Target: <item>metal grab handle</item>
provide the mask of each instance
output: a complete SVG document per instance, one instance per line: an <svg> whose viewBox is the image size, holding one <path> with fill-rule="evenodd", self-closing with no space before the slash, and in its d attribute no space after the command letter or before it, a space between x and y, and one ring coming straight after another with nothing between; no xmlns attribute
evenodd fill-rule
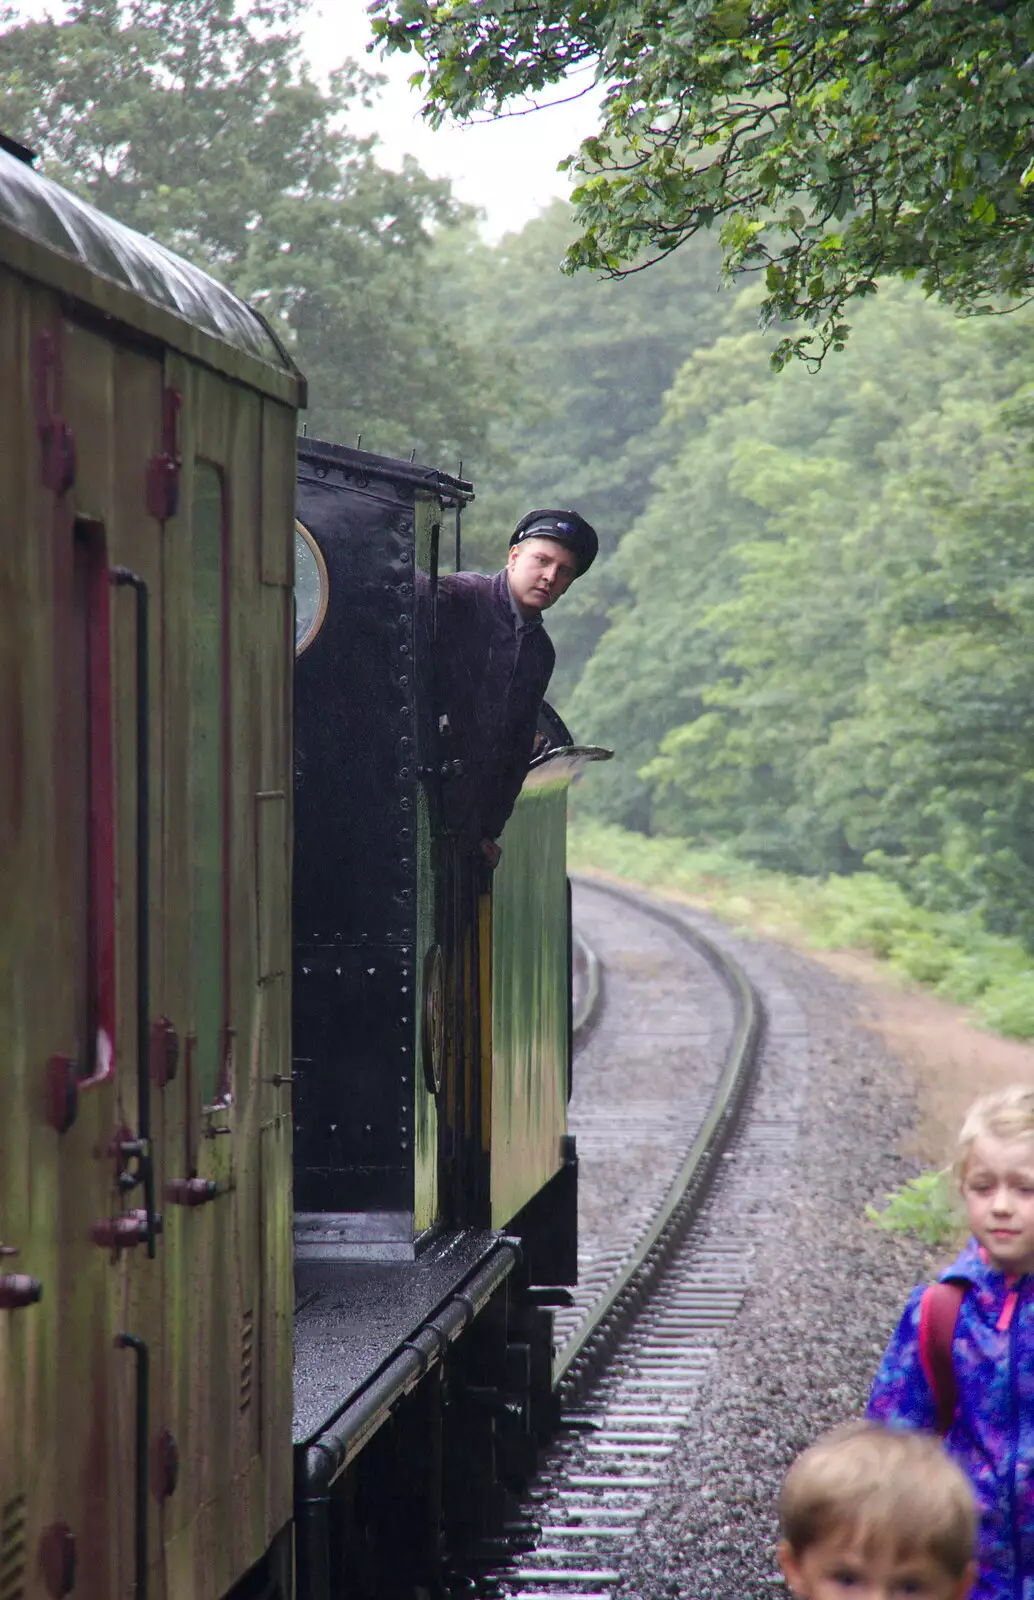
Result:
<svg viewBox="0 0 1034 1600"><path fill-rule="evenodd" d="M147 1255L153 1259L156 1253L155 1194L153 1162L150 1149L149 892L150 811L149 792L149 649L148 588L146 581L127 567L115 566L109 570L112 584L132 587L136 597L137 789L137 1105L139 1151L135 1156L144 1191L144 1206L147 1222Z"/></svg>
<svg viewBox="0 0 1034 1600"><path fill-rule="evenodd" d="M135 1600L147 1600L148 1584L149 1434L149 1352L147 1344L138 1337L126 1332L116 1334L116 1348L133 1350L136 1360L135 1493L135 1525L134 1536L135 1558Z"/></svg>

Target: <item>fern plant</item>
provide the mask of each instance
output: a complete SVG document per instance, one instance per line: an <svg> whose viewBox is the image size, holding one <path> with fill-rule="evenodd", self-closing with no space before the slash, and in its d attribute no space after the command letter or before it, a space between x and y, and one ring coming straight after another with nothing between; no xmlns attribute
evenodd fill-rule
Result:
<svg viewBox="0 0 1034 1600"><path fill-rule="evenodd" d="M865 1209L865 1216L878 1227L889 1232L910 1234L932 1247L948 1244L958 1235L962 1222L953 1175L950 1168L925 1171L884 1195L886 1206L881 1211L869 1203Z"/></svg>

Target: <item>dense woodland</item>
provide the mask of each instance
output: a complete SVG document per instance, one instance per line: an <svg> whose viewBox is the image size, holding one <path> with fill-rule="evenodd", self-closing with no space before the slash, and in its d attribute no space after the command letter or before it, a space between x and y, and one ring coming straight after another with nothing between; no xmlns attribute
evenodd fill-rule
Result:
<svg viewBox="0 0 1034 1600"><path fill-rule="evenodd" d="M258 304L291 342L312 383L310 430L375 449L404 451L474 475L479 497L466 522L466 560L486 568L501 559L512 518L532 505L575 504L599 526L603 557L550 621L561 659L554 696L580 738L614 745L619 757L582 789L582 810L637 831L723 844L759 864L816 877L876 868L926 908L982 912L987 927L1034 942L1034 539L1034 313L962 317L893 279L857 307L849 343L814 372L799 362L776 373L769 358L785 329L758 330L762 283L721 288L718 243L701 231L648 271L616 281L557 271L573 228L563 203L494 247L480 241L472 219L413 163L400 175L381 167L375 144L348 135L349 105L374 88L357 68L344 67L326 92L310 81L293 38L299 7L273 0L239 19L230 0L81 0L68 27L7 21L0 39L0 126L42 151L44 169L208 267Z"/></svg>

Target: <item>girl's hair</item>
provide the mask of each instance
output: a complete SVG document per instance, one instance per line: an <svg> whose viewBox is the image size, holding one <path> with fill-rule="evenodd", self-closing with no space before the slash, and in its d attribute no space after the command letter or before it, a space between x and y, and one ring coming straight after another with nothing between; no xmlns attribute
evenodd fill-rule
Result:
<svg viewBox="0 0 1034 1600"><path fill-rule="evenodd" d="M832 1430L803 1452L792 1465L783 1484L778 1507L782 1535L796 1556L827 1539L860 1540L866 1548L892 1551L900 1560L920 1555L934 1559L952 1578L961 1578L973 1557L976 1534L976 1512L973 1493L965 1476L932 1435L857 1421Z"/></svg>
<svg viewBox="0 0 1034 1600"><path fill-rule="evenodd" d="M983 1095L970 1106L959 1134L954 1165L955 1175L961 1182L973 1143L977 1138L986 1135L1009 1139L1028 1138L1034 1141L1034 1089L1021 1085L1013 1085L1006 1088Z"/></svg>

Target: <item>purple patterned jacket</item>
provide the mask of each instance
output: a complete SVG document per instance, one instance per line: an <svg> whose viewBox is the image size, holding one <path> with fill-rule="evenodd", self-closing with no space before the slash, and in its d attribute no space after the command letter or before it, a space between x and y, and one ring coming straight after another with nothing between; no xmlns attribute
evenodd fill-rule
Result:
<svg viewBox="0 0 1034 1600"><path fill-rule="evenodd" d="M954 1419L945 1437L945 1447L970 1479L981 1512L979 1574L971 1600L1034 1600L1034 1277L1009 1278L989 1266L973 1238L941 1278L963 1280L968 1286L960 1306L952 1352L958 1397ZM913 1291L874 1381L867 1409L868 1418L894 1426L936 1431L936 1408L931 1379L920 1352L923 1286Z"/></svg>

